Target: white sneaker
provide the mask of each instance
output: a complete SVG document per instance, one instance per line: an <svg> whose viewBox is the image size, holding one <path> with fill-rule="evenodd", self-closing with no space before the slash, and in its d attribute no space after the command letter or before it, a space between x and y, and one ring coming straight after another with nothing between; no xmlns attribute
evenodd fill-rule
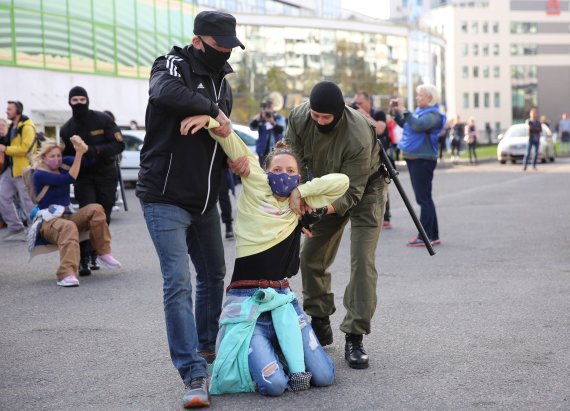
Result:
<svg viewBox="0 0 570 411"><path fill-rule="evenodd" d="M72 275L70 275L61 280L57 282L57 285L64 287L75 287L80 285L78 280L76 276Z"/></svg>

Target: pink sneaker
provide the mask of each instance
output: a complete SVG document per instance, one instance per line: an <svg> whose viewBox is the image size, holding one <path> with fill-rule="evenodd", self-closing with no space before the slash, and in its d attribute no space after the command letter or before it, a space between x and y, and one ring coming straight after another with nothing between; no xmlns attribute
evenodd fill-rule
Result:
<svg viewBox="0 0 570 411"><path fill-rule="evenodd" d="M57 282L57 285L64 287L75 287L80 285L79 281L76 276L72 275L70 275L61 280Z"/></svg>
<svg viewBox="0 0 570 411"><path fill-rule="evenodd" d="M98 256L97 261L102 265L108 268L114 269L121 268L121 263L117 260L110 254L104 254L106 255L102 255Z"/></svg>

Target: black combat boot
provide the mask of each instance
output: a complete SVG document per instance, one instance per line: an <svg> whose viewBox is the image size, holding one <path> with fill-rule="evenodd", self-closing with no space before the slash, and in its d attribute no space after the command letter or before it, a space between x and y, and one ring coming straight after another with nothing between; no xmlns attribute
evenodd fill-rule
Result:
<svg viewBox="0 0 570 411"><path fill-rule="evenodd" d="M91 271L89 267L89 256L85 256L87 257L82 257L80 260L79 268L78 272L79 276L87 276L91 275Z"/></svg>
<svg viewBox="0 0 570 411"><path fill-rule="evenodd" d="M346 334L345 339L346 340L345 347L345 358L348 363L349 367L356 369L363 369L368 368L369 364L369 358L364 349L362 341L363 339L363 335L350 334Z"/></svg>
<svg viewBox="0 0 570 411"><path fill-rule="evenodd" d="M97 261L98 255L95 251L91 253L89 259L89 266L90 270L95 271L100 269L100 267Z"/></svg>
<svg viewBox="0 0 570 411"><path fill-rule="evenodd" d="M333 335L330 323L329 316L325 317L312 317L311 322L312 327L315 334L321 346L331 345L333 341Z"/></svg>

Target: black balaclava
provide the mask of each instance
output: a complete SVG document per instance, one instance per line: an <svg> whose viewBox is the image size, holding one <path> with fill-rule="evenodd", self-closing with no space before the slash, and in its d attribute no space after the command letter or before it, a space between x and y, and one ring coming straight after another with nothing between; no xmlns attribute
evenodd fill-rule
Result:
<svg viewBox="0 0 570 411"><path fill-rule="evenodd" d="M73 116L74 120L83 120L89 112L89 100L87 92L84 88L79 86L76 86L71 89L69 93L68 102L72 108ZM70 102L71 98L77 96L83 96L87 98L87 104L76 104L72 105Z"/></svg>
<svg viewBox="0 0 570 411"><path fill-rule="evenodd" d="M344 98L341 90L335 83L327 81L323 81L316 84L312 89L309 100L310 108L315 111L321 113L331 114L335 117L331 123L324 125L320 125L315 121L316 126L321 133L328 133L335 127L342 118L345 106Z"/></svg>

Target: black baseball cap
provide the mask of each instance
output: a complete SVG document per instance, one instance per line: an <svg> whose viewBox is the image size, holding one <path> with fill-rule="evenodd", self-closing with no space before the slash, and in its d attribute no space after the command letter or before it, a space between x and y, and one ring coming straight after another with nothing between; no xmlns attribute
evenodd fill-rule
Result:
<svg viewBox="0 0 570 411"><path fill-rule="evenodd" d="M213 37L217 44L225 48L233 48L239 46L243 49L245 49L245 47L237 37L236 34L236 22L235 17L227 13L216 11L202 11L195 17L193 34L200 35L205 35Z"/></svg>

